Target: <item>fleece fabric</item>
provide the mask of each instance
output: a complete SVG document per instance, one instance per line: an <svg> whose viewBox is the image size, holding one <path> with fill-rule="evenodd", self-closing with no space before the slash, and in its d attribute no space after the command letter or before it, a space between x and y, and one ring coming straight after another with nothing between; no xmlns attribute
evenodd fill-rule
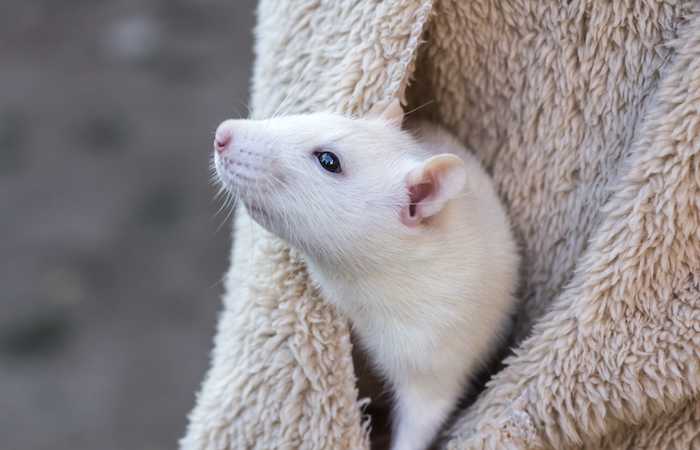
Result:
<svg viewBox="0 0 700 450"><path fill-rule="evenodd" d="M251 106L254 117L325 110L362 116L378 100L397 97L416 113L444 124L469 146L491 174L511 217L523 258L512 354L478 399L445 427L440 446L451 449L585 448L590 449L700 449L700 170L700 6L699 2L635 0L260 0ZM180 448L185 449L367 449L372 421L363 414L369 400L358 397L348 322L329 308L308 283L306 272L295 251L259 227L242 212L236 217L232 263L210 366Z"/></svg>

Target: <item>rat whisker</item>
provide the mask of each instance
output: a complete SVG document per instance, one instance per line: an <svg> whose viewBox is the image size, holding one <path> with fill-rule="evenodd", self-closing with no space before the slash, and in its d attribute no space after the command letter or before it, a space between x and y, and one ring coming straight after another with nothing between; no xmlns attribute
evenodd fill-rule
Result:
<svg viewBox="0 0 700 450"><path fill-rule="evenodd" d="M283 116L289 115L288 114L291 108L293 108L304 95L308 89L311 85L312 84L307 84L302 91L297 97L294 102L293 102L288 106L283 114Z"/></svg>
<svg viewBox="0 0 700 450"><path fill-rule="evenodd" d="M253 116L252 110L250 108L248 104L238 99L236 101L245 106L248 112L248 118L252 118Z"/></svg>
<svg viewBox="0 0 700 450"><path fill-rule="evenodd" d="M282 108L288 99L295 90L304 77L308 70L312 66L311 62L316 57L312 55L311 61L307 64L299 78L280 105L278 107L273 114L271 118L275 118L280 109Z"/></svg>
<svg viewBox="0 0 700 450"><path fill-rule="evenodd" d="M409 111L404 113L403 116L404 118L408 117L413 113L419 110L432 103L434 103L434 100L429 100L421 105Z"/></svg>
<svg viewBox="0 0 700 450"><path fill-rule="evenodd" d="M216 228L215 234L219 232L223 225L227 223L231 223L229 219L234 212L236 208L237 198L232 195L229 195L226 200L222 208L226 207L229 211L217 229ZM221 207L217 213L217 214L221 211Z"/></svg>

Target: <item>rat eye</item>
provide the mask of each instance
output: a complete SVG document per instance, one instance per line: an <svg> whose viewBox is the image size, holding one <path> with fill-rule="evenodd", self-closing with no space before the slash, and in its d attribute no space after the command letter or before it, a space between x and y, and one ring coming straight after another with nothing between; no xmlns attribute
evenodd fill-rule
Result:
<svg viewBox="0 0 700 450"><path fill-rule="evenodd" d="M330 152L316 152L315 154L319 161L322 167L326 170L333 173L340 173L341 171L340 161L336 155Z"/></svg>

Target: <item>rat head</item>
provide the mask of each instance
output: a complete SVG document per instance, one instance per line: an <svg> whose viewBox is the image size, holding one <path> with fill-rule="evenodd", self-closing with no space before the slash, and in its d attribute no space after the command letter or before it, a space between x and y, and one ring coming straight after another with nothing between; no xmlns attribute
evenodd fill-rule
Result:
<svg viewBox="0 0 700 450"><path fill-rule="evenodd" d="M215 166L222 183L238 199L243 202L252 218L268 230L300 249L310 258L329 264L357 263L356 258L368 259L380 249L391 255L406 248L397 241L414 238L425 232L432 216L440 212L448 201L462 190L466 179L464 164L456 155L446 154L431 157L414 138L401 130L403 112L398 101L378 103L366 118L358 119L323 113L283 117L261 121L245 120L224 121L217 130L215 141Z"/></svg>

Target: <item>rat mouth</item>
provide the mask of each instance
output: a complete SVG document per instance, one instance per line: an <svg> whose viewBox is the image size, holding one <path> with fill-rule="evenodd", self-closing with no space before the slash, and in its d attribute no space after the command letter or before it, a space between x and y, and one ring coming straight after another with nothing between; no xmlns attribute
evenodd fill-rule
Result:
<svg viewBox="0 0 700 450"><path fill-rule="evenodd" d="M249 202L244 202L247 211L251 218L270 232L275 233L275 231L273 228L273 220L268 211L258 206L253 205Z"/></svg>
<svg viewBox="0 0 700 450"><path fill-rule="evenodd" d="M249 214L254 215L264 215L264 214L262 209L247 202L245 202L246 209L248 210Z"/></svg>

